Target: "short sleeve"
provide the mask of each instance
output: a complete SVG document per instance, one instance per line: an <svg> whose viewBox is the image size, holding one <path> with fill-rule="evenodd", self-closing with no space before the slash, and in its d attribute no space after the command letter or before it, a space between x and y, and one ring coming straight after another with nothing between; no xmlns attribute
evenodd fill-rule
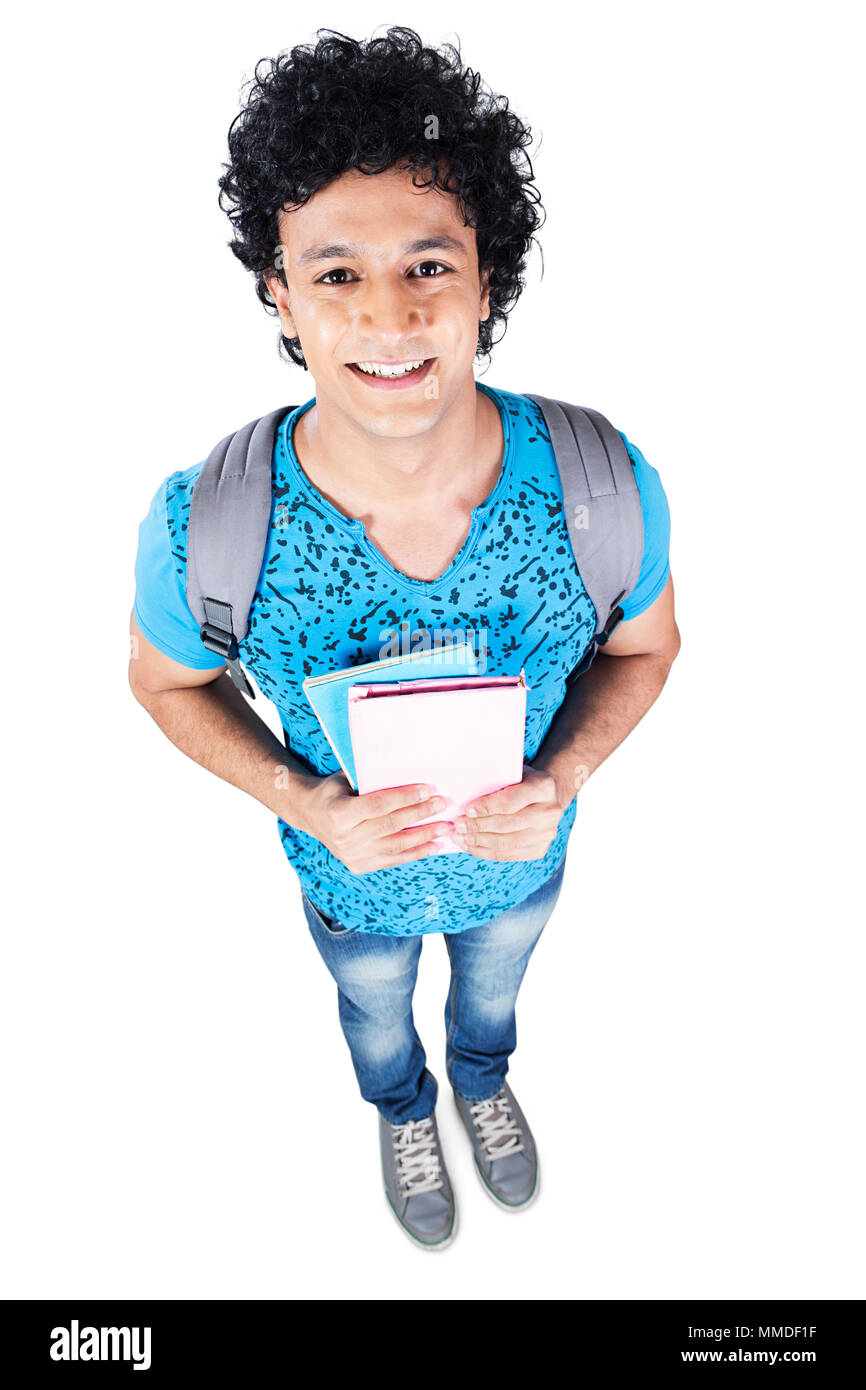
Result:
<svg viewBox="0 0 866 1390"><path fill-rule="evenodd" d="M634 465L635 476L641 500L644 532L643 556L637 584L627 599L622 602L623 620L629 620L646 611L664 590L670 574L669 553L670 531L670 517L667 499L657 470L648 463L639 449L620 431Z"/></svg>
<svg viewBox="0 0 866 1390"><path fill-rule="evenodd" d="M135 568L134 616L140 630L151 644L174 660L188 667L204 670L220 668L226 664L202 645L199 626L187 603L185 589L185 555L182 563L174 554L167 521L166 490L169 479L165 479L155 493L147 515L140 523Z"/></svg>

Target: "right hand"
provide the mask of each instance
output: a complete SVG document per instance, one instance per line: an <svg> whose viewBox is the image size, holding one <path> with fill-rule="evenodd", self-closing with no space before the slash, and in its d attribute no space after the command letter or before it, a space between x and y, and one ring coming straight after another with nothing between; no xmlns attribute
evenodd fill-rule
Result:
<svg viewBox="0 0 866 1390"><path fill-rule="evenodd" d="M444 851L434 837L448 834L455 828L452 821L433 822L412 828L414 823L443 809L447 803L441 796L415 800L418 783L361 794L354 793L343 771L323 777L311 777L299 800L299 818L289 821L319 841L354 874L362 874L404 863Z"/></svg>

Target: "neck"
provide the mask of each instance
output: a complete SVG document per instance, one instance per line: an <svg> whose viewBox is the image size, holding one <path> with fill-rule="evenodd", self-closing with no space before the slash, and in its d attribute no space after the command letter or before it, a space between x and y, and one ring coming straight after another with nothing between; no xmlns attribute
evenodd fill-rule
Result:
<svg viewBox="0 0 866 1390"><path fill-rule="evenodd" d="M417 435L397 438L370 433L325 396L317 396L315 405L303 414L294 433L294 447L302 467L321 492L353 515L411 512L448 501L476 505L493 487L501 465L503 448L501 423L496 405L470 376L453 401L438 415L432 425ZM485 489L477 498L478 486Z"/></svg>

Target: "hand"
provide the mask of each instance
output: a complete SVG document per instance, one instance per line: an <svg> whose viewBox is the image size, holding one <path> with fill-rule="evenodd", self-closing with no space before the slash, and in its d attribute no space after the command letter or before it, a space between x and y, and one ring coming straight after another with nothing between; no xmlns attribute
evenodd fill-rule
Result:
<svg viewBox="0 0 866 1390"><path fill-rule="evenodd" d="M292 792L293 810L282 818L317 839L354 874L363 874L443 852L434 837L447 835L454 828L451 821L432 822L412 828L414 823L443 809L447 803L442 797L416 799L416 783L357 795L341 771L324 777L308 777Z"/></svg>
<svg viewBox="0 0 866 1390"><path fill-rule="evenodd" d="M467 806L465 816L456 822L457 830L466 825L462 843L457 831L453 837L463 850L480 858L504 861L527 861L544 857L554 838L564 809L559 800L556 781L552 774L524 763L522 781L476 799ZM477 817L469 817L470 806L476 810Z"/></svg>

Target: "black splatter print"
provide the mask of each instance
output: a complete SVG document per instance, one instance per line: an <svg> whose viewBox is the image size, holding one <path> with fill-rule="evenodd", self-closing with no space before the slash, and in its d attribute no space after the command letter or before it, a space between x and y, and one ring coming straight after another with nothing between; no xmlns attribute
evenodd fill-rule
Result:
<svg viewBox="0 0 866 1390"><path fill-rule="evenodd" d="M304 677L377 659L389 632L406 623L410 632L445 628L474 633L473 645L490 675L525 673L528 684L524 758L534 759L565 693L566 679L586 650L595 626L595 612L576 569L564 517L559 474L541 410L525 396L476 384L498 404L506 440L501 475L491 495L475 510L466 540L442 576L429 583L400 574L371 543L361 522L344 517L307 479L291 447L291 428L313 399L289 413L277 432L273 461L273 511L266 553L252 607L249 632L240 646L240 657L279 712L288 747L314 773L325 776L340 767L301 687ZM305 890L324 913L360 930L400 936L439 931L456 932L484 923L529 896L557 871L577 812L573 799L544 858L533 861L497 862L466 854L445 854L355 876L316 839L277 819L283 846ZM185 584L186 532L191 491L198 469L167 479L166 508L175 564Z"/></svg>

